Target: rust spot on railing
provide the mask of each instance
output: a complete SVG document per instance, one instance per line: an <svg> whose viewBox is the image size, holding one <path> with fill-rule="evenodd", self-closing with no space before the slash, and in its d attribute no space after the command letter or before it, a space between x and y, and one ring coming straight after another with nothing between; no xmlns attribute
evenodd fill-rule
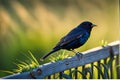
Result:
<svg viewBox="0 0 120 80"><path fill-rule="evenodd" d="M37 74L41 75L40 74L42 73L42 70L41 69L37 69Z"/></svg>
<svg viewBox="0 0 120 80"><path fill-rule="evenodd" d="M64 63L67 65L69 65L69 62L67 61Z"/></svg>
<svg viewBox="0 0 120 80"><path fill-rule="evenodd" d="M30 74L31 78L36 79L35 74L34 72L30 72Z"/></svg>

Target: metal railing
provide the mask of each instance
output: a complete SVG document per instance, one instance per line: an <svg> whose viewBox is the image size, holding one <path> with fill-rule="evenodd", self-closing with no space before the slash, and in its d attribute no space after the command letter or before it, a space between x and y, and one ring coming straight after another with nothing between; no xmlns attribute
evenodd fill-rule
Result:
<svg viewBox="0 0 120 80"><path fill-rule="evenodd" d="M84 55L82 59L78 59L78 57L76 56L70 57L63 60L58 61L54 62L52 62L41 65L37 68L30 72L25 72L12 75L4 77L4 78L9 79L33 79L31 78L40 79L45 78L49 79L53 78L52 79L60 78L58 79L67 78L72 78L76 79L83 78L88 78L93 79L91 78L96 78L100 79L101 78L106 78L102 76L100 71L99 68L101 67L101 63L108 64L108 62L109 60L114 58L114 62L111 62L110 69L108 70L109 74L108 73L109 78L114 79L112 78L116 78L120 79L120 66L119 61L120 63L119 54L119 46L120 42L118 41L114 42L111 43L107 45L109 46L103 47L99 47L83 52ZM85 73L85 69L87 69L87 70L90 74ZM89 76L87 77L86 77L82 74L84 73ZM101 69L101 71L105 72L105 69ZM113 77L113 75L115 75L116 73L116 77ZM105 65L102 66L105 68ZM94 70L97 69L99 70ZM68 75L69 73L69 77Z"/></svg>

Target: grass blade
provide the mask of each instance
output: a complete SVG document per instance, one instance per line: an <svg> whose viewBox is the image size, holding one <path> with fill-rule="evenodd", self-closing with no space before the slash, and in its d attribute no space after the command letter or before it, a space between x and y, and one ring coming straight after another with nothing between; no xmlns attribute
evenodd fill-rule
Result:
<svg viewBox="0 0 120 80"><path fill-rule="evenodd" d="M68 79L72 79L71 76L63 73L62 76L63 78Z"/></svg>
<svg viewBox="0 0 120 80"><path fill-rule="evenodd" d="M106 65L102 63L99 63L103 66L104 70L104 77L107 79L109 79L108 69L107 65Z"/></svg>
<svg viewBox="0 0 120 80"><path fill-rule="evenodd" d="M83 79L87 79L85 72L82 72L78 70L74 70L70 72L72 73L68 74L72 77L72 74L76 74L74 73L76 72L80 73L83 77Z"/></svg>
<svg viewBox="0 0 120 80"><path fill-rule="evenodd" d="M28 51L30 55L37 65L39 65L38 61L36 59L30 51Z"/></svg>
<svg viewBox="0 0 120 80"><path fill-rule="evenodd" d="M88 72L90 75L90 79L92 79L93 73L92 74L92 70L89 66L88 68L85 68L86 74Z"/></svg>
<svg viewBox="0 0 120 80"><path fill-rule="evenodd" d="M95 65L94 64L95 67L101 75L104 80L105 78L104 74L101 69L101 68Z"/></svg>
<svg viewBox="0 0 120 80"><path fill-rule="evenodd" d="M107 64L107 67L110 68L110 66L111 66L114 59L115 58L111 57Z"/></svg>

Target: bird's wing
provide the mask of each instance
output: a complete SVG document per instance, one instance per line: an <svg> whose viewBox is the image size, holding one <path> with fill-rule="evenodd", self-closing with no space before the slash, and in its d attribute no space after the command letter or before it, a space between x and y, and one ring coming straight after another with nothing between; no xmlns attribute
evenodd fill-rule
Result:
<svg viewBox="0 0 120 80"><path fill-rule="evenodd" d="M79 32L79 33L67 36L63 37L60 41L56 46L56 47L59 46L63 46L70 43L71 42L83 36L85 34L83 32Z"/></svg>

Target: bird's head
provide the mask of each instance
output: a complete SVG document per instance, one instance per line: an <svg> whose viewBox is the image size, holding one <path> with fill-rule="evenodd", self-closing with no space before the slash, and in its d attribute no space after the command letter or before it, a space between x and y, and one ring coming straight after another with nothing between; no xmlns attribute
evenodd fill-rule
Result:
<svg viewBox="0 0 120 80"><path fill-rule="evenodd" d="M85 21L83 22L78 26L81 28L91 31L92 28L96 26L98 26L88 21Z"/></svg>

